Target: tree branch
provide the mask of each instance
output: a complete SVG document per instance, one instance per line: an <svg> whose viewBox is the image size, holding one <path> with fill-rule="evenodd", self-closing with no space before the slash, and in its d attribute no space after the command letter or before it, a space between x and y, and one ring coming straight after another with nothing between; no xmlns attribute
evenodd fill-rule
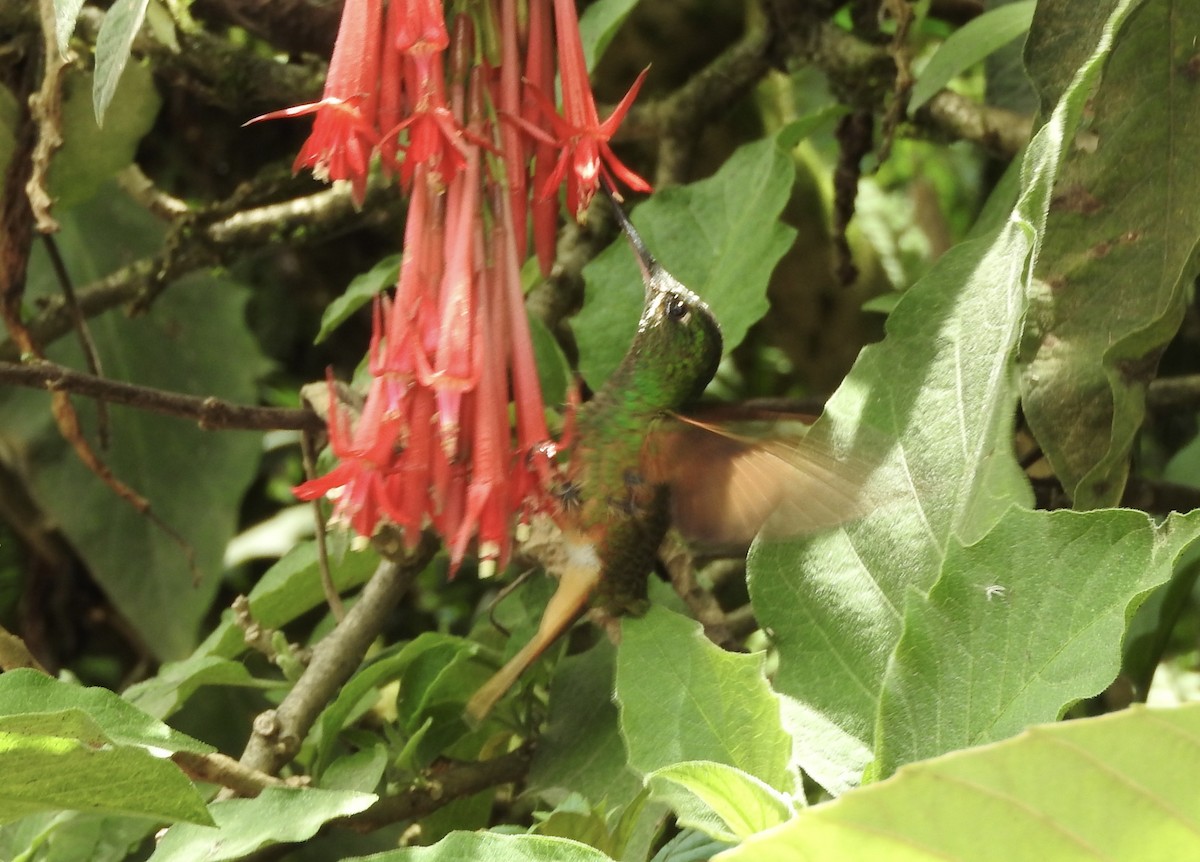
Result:
<svg viewBox="0 0 1200 862"><path fill-rule="evenodd" d="M1012 159L1032 136L1033 118L1000 108L979 104L955 92L943 90L917 111L916 121L919 125L953 139L973 142L992 154L1003 159Z"/></svg>
<svg viewBox="0 0 1200 862"><path fill-rule="evenodd" d="M743 98L770 69L770 35L764 26L751 26L743 36L667 98L631 112L626 133L628 137L659 139L655 187L685 182L704 125L730 109L739 99Z"/></svg>
<svg viewBox="0 0 1200 862"><path fill-rule="evenodd" d="M1147 408L1156 411L1164 411L1178 409L1194 409L1200 406L1200 374L1159 378L1150 382L1147 392Z"/></svg>
<svg viewBox="0 0 1200 862"><path fill-rule="evenodd" d="M363 832L430 814L456 799L469 796L491 787L520 780L527 773L532 757L532 747L525 746L502 756L489 760L436 767L428 777L424 777L402 794L381 799L363 812L332 822Z"/></svg>
<svg viewBox="0 0 1200 862"><path fill-rule="evenodd" d="M320 712L358 668L371 642L378 636L387 618L415 578L433 556L438 542L427 533L419 545L403 563L382 562L363 590L359 600L332 632L314 647L311 661L296 684L276 709L266 710L254 719L252 736L239 762L244 766L273 775L293 758Z"/></svg>
<svg viewBox="0 0 1200 862"><path fill-rule="evenodd" d="M194 419L201 428L228 430L301 430L320 431L325 425L312 410L261 407L236 404L212 397L186 395L94 376L47 361L34 360L23 364L0 361L0 382L32 388L66 392L107 402L178 417Z"/></svg>
<svg viewBox="0 0 1200 862"><path fill-rule="evenodd" d="M189 777L195 781L217 784L235 791L240 797L256 797L263 789L273 786L289 786L291 782L245 767L232 758L220 753L200 754L194 752L181 751L172 753L171 759Z"/></svg>
<svg viewBox="0 0 1200 862"><path fill-rule="evenodd" d="M394 191L373 185L362 211L356 209L349 189L336 186L310 195L227 214L230 204L220 204L205 212L192 212L178 219L161 252L128 265L77 291L78 307L87 319L130 302L143 309L171 282L198 269L225 264L242 250L280 244L321 242L357 226L389 220L400 202ZM38 344L47 345L73 329L70 310L62 296L49 299L41 311L29 320L26 327ZM0 361L16 361L21 351L10 339L0 340Z"/></svg>

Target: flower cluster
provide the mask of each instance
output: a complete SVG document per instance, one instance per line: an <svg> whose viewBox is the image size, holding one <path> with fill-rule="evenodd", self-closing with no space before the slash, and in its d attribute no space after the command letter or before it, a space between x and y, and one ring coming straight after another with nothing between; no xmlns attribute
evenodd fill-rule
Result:
<svg viewBox="0 0 1200 862"><path fill-rule="evenodd" d="M299 499L334 498L334 517L367 538L386 520L401 526L410 545L429 524L445 539L455 568L476 539L481 560L507 561L515 519L551 505L555 466L518 275L528 247L529 224L543 273L552 264L560 186L573 216L583 213L602 180L646 192L649 185L615 158L608 142L637 93L639 79L610 117L601 123L588 79L573 0L526 0L520 17L517 0L475 4L476 18L459 15L448 30L441 0L346 0L322 100L266 115L262 119L314 114L313 130L294 163L323 179L348 181L361 205L374 156L410 197L401 270L394 294L376 299L368 360L371 382L362 413L354 422L336 404L330 404L329 433L337 464L329 473L295 488ZM561 77L563 113L552 103L556 70ZM490 58L480 45L496 45ZM482 27L490 38L475 38Z"/></svg>

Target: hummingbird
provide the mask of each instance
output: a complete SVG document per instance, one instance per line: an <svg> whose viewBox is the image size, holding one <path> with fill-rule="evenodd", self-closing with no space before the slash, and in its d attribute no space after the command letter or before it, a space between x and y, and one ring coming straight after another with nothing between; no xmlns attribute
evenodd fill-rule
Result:
<svg viewBox="0 0 1200 862"><path fill-rule="evenodd" d="M619 204L611 198L616 217L637 258L644 283L645 302L633 342L617 368L594 395L577 409L572 450L554 540L542 543L532 553L559 582L532 639L478 690L465 707L468 719L478 724L530 665L592 606L602 622L646 610L648 579L668 528L674 526L687 540L714 548L748 543L765 523L786 523L777 533L814 532L861 516L861 475L821 445L800 439L767 441L734 433L719 425L686 415L716 373L723 351L721 328L706 302L671 275L652 255Z"/></svg>

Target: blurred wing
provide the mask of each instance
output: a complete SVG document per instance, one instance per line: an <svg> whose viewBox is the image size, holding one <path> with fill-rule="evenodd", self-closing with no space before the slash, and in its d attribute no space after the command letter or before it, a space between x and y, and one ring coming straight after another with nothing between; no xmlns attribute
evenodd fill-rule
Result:
<svg viewBox="0 0 1200 862"><path fill-rule="evenodd" d="M736 434L716 425L680 416L670 420L647 441L646 478L670 486L673 524L688 539L703 546L747 545L760 530L768 537L778 538L819 532L862 517L870 508L862 489L870 472L870 465L837 456L829 446L800 433L779 437L782 425L776 424L773 436L762 439Z"/></svg>

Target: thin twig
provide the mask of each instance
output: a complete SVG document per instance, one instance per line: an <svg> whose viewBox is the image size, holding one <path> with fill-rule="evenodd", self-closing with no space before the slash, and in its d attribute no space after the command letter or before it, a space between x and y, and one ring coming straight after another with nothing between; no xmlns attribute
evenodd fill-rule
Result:
<svg viewBox="0 0 1200 862"><path fill-rule="evenodd" d="M68 67L68 59L59 50L55 27L56 11L54 0L39 0L38 9L43 40L43 79L40 89L30 100L32 119L38 124L38 141L31 158L32 171L25 188L29 198L32 213L39 231L47 234L57 231L59 226L50 213L53 201L49 193L47 180L52 156L63 144L61 129L62 118L63 80Z"/></svg>
<svg viewBox="0 0 1200 862"><path fill-rule="evenodd" d="M313 499L311 506L314 516L318 565L323 591L334 618L338 623L343 621L346 613L344 605L333 580L328 558L326 520L323 513L321 499ZM311 431L307 430L301 434L301 448L303 467L307 478L311 480L316 476L316 468L313 435Z"/></svg>
<svg viewBox="0 0 1200 862"><path fill-rule="evenodd" d="M82 312L79 308L72 281L56 242L51 234L43 234L42 238L44 247L50 260L73 324L89 372L98 377L104 377L98 349ZM109 426L107 404L100 400L97 404L97 432L100 448L105 450L109 448Z"/></svg>

